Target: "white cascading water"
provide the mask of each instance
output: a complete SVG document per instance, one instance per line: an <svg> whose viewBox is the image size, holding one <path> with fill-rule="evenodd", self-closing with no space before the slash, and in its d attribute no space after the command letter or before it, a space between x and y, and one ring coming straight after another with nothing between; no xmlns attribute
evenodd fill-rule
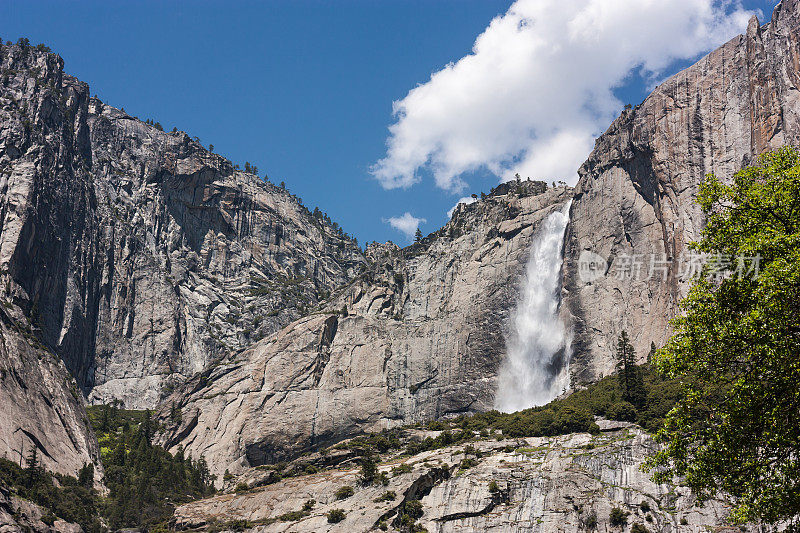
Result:
<svg viewBox="0 0 800 533"><path fill-rule="evenodd" d="M513 319L512 330L507 339L507 355L498 375L498 387L495 399L495 408L504 412L512 412L547 403L553 399L569 386L568 367L570 338L558 314L560 299L560 277L564 236L569 218L570 201L562 209L549 215L538 229L531 248L521 295Z"/></svg>

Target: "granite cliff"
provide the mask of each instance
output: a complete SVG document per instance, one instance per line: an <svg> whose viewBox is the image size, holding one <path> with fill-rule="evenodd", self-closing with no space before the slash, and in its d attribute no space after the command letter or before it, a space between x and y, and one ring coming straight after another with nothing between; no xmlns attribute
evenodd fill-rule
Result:
<svg viewBox="0 0 800 533"><path fill-rule="evenodd" d="M513 308L532 239L542 219L568 202L572 191L565 187L547 189L545 183L525 181L504 185L481 201L458 207L449 223L414 246L401 249L392 244L372 245L366 250L368 269L319 309L247 349L223 357L164 401L160 416L166 428L163 441L169 449L181 445L188 454L207 457L213 473L238 472L247 467L278 461L364 431L383 429L418 421L491 409L497 385L496 376L505 352L505 333L509 311Z"/></svg>
<svg viewBox="0 0 800 533"><path fill-rule="evenodd" d="M97 221L91 214L95 200L89 181L83 179L89 160L88 129L79 126L85 118L86 87L62 76L60 58L29 49L1 46L0 51L0 300L0 419L0 453L16 462L36 448L43 465L54 472L73 473L86 462L97 462L99 448L87 423L80 387L69 371L78 376L92 347L81 331L92 326L92 312L84 303L93 296L93 286L88 282L97 248L91 237L97 229Z"/></svg>
<svg viewBox="0 0 800 533"><path fill-rule="evenodd" d="M293 476L277 481L269 477L269 472L257 469L243 473L236 482L249 485L249 490L233 491L233 479L226 493L177 507L172 525L179 530L243 528L260 532L298 532L395 531L424 530L432 533L485 531L508 532L541 532L630 531L636 524L648 531L669 532L690 531L768 531L753 525L725 527L730 509L721 501L698 502L686 488L674 485L656 485L640 469L643 459L656 447L650 436L638 429L605 422L606 431L599 435L580 433L567 436L518 439L482 439L466 445L445 447L411 456L388 453L378 464L378 473L384 473L384 482L364 484L356 461L334 448L325 456L314 455L298 460L298 464L329 463L320 472ZM345 511L341 522L331 523L326 516L334 509ZM610 518L615 507L624 517L624 523L616 523ZM411 439L436 432L408 430ZM353 495L341 497L340 487L353 487ZM411 514L417 529L411 529L403 516Z"/></svg>
<svg viewBox="0 0 800 533"><path fill-rule="evenodd" d="M38 340L56 352L93 402L117 399L132 408L154 407L165 390L200 370L218 354L245 346L281 328L334 289L352 279L365 262L356 244L319 212L311 213L297 198L207 150L184 132L165 132L89 96L89 86L63 73L63 61L50 52L25 45L2 46L2 82L3 119L0 134L0 168L3 176L2 235L0 255L6 295L36 323Z"/></svg>
<svg viewBox="0 0 800 533"><path fill-rule="evenodd" d="M710 172L727 177L769 148L797 143L800 136L800 0L784 0L764 26L753 18L746 32L660 85L641 105L626 110L598 140L575 189L528 181L505 183L476 203L458 206L446 226L408 248L376 243L363 251L323 214L307 210L295 196L209 151L183 131L168 132L91 97L88 85L64 73L62 59L45 49L24 44L0 46L0 450L9 459L35 445L47 469L69 473L98 458L97 444L86 421L84 403L119 400L132 409L158 406L160 444L206 460L214 475L255 476L259 467L314 452L359 433L490 409L494 404L509 324L531 243L543 220L572 200L564 248L560 315L573 333L569 365L574 384L594 380L614 370L613 343L622 328L630 333L640 358L670 335L668 323L689 283L687 243L697 238L704 222L694 200L701 177ZM718 501L701 508L680 490L653 486L637 468L654 444L635 430L598 443L586 435L517 443L480 441L485 465L458 476L452 449L426 457L437 468L419 467L408 477L397 476L395 490L422 502L424 526L433 531L578 529L586 526L584 509L597 508L600 525L613 504L633 509L646 498L659 531L679 530L679 515L695 526L722 524L724 509ZM259 521L264 530L350 529L377 525L392 506L366 490L348 504L348 519L334 527L315 511L302 526L268 520L312 497L329 510L328 488L356 478L345 469L284 482L254 493L221 496L178 509L177 527L208 525L210 516ZM580 266L588 251L603 259L601 276L589 280ZM489 471L500 490L488 492ZM649 275L653 259L662 266Z"/></svg>
<svg viewBox="0 0 800 533"><path fill-rule="evenodd" d="M182 131L167 132L90 97L89 86L64 73L62 59L45 48L22 43L0 46L0 292L3 302L1 416L2 453L12 458L35 443L49 470L71 472L97 457L97 447L86 423L82 395L95 402L119 400L128 408L154 407L159 400L218 355L246 346L286 325L364 269L365 260L357 245L320 211L310 212L296 197L208 151Z"/></svg>
<svg viewBox="0 0 800 533"><path fill-rule="evenodd" d="M768 149L800 142L800 7L797 0L785 0L775 8L771 21L761 26L754 16L745 32L659 85L643 103L623 113L596 142L595 148L581 168L565 246L565 312L574 332L572 373L576 382L590 382L615 370L614 343L623 328L629 332L640 360L646 357L652 342L661 347L670 334L669 320L677 313L677 303L687 290L693 260L686 244L698 239L704 221L695 199L699 184L708 172L726 179ZM593 280L580 276L581 253L594 252L605 260L606 275Z"/></svg>
<svg viewBox="0 0 800 533"><path fill-rule="evenodd" d="M88 127L92 149L93 177L102 229L97 236L103 253L97 272L97 315L94 331L95 350L92 370L83 380L92 401L122 400L129 407L153 407L168 392L221 354L241 349L274 332L300 316L335 289L351 280L364 266L364 259L357 245L317 211L313 213L283 189L235 167L229 161L204 149L184 132L165 133L93 98L89 103Z"/></svg>
<svg viewBox="0 0 800 533"><path fill-rule="evenodd" d="M173 404L182 410L181 424L169 425L163 442L215 458L217 471L278 460L359 431L488 408L496 391L498 366L504 355L509 308L515 299L524 255L537 220L573 195L558 188L531 199L528 208L511 194L495 195L460 209L445 227L417 247L401 250L383 246L368 250L368 271L318 312L242 352L228 356L169 399L161 418ZM794 0L781 3L765 26L752 19L745 35L739 36L657 87L641 105L625 111L598 140L595 149L581 168L567 227L560 313L573 332L570 368L573 385L593 381L615 370L614 342L624 328L631 333L639 358L644 361L652 344L661 345L671 332L668 323L687 288L691 273L687 243L697 238L704 221L694 200L701 180L709 171L728 177L768 148L795 143L800 135L798 102L800 9ZM593 280L581 275L580 263L584 252L594 252L604 260L602 276ZM484 223L470 223L466 234L452 237L455 228L475 210ZM628 257L640 262L639 270L624 267ZM497 204L517 206L498 215Z"/></svg>

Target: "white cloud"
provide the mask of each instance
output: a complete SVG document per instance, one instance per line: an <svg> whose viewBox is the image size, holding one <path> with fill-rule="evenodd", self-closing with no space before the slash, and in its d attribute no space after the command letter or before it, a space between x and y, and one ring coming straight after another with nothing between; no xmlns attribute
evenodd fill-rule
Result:
<svg viewBox="0 0 800 533"><path fill-rule="evenodd" d="M392 217L388 219L383 219L384 222L389 224L392 227L403 233L410 243L413 239L415 234L420 224L427 221L423 218L419 218L412 216L409 212L405 212L404 214L398 217Z"/></svg>
<svg viewBox="0 0 800 533"><path fill-rule="evenodd" d="M460 198L458 202L447 212L448 219L452 217L455 210L460 204L469 204L473 203L478 199L471 197L464 197Z"/></svg>
<svg viewBox="0 0 800 533"><path fill-rule="evenodd" d="M746 11L734 0L516 0L506 14L496 17L474 43L472 53L434 73L429 81L414 88L402 100L392 103L396 120L390 127L386 156L373 166L372 172L385 188L407 187L419 181L421 169L429 170L440 188L453 191L462 189L461 173L485 169L506 180L518 172L525 177L575 182L577 169L592 148L594 137L604 130L623 105L611 92L636 70L651 82L664 74L663 70L676 60L696 57L743 31L752 12Z"/></svg>

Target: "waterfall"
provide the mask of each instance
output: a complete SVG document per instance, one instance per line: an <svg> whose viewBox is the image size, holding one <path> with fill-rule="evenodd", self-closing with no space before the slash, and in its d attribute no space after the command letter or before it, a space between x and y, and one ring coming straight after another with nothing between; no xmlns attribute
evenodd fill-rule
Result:
<svg viewBox="0 0 800 533"><path fill-rule="evenodd" d="M531 248L519 301L513 316L513 324L506 341L507 355L499 371L495 408L505 412L511 412L547 403L569 386L568 368L570 343L568 332L558 315L560 300L562 252L565 231L569 218L570 201L560 210L549 215L538 228Z"/></svg>

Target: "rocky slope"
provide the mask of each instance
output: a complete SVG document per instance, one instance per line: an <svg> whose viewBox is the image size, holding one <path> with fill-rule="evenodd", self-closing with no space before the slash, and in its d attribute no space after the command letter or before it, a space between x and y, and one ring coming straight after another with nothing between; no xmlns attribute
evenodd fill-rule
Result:
<svg viewBox="0 0 800 533"><path fill-rule="evenodd" d="M92 347L83 334L84 329L92 327L92 311L85 304L94 291L87 277L97 251L91 237L97 229L97 221L91 214L94 198L90 183L83 179L89 156L87 129L78 126L85 115L86 88L62 77L60 60L52 54L2 45L0 49L0 300L0 421L0 452L13 461L36 446L43 465L54 472L71 473L97 458L96 442L88 427L80 390L66 368L79 376ZM56 346L68 368L52 351ZM47 339L46 346L38 339Z"/></svg>
<svg viewBox="0 0 800 533"><path fill-rule="evenodd" d="M676 304L687 289L692 260L685 244L698 238L704 221L695 200L699 183L710 171L726 179L765 150L788 144L797 146L800 136L800 6L798 0L783 0L775 9L771 21L763 26L753 17L745 35L738 36L692 66L661 83L642 104L624 112L597 141L593 152L581 167L566 245L565 287L569 290L565 306L574 329L573 375L579 381L591 381L614 370L614 343L622 328L628 330L640 358L645 358L652 341L661 346L669 335L668 321L676 312ZM580 257L587 250L599 254L605 261L606 275L594 281L580 275ZM639 275L631 269L630 256L641 262ZM656 267L649 279L651 264Z"/></svg>
<svg viewBox="0 0 800 533"><path fill-rule="evenodd" d="M569 188L546 189L545 183L528 181L501 186L493 195L470 205L460 205L449 223L420 243L402 250L391 244L372 246L367 250L368 270L319 310L241 352L223 358L165 401L160 416L167 429L162 440L171 450L180 445L193 457L205 456L214 475L280 460L360 432L492 408L498 368L504 357L508 314L516 302L520 280L538 224L549 214L563 206L572 195Z"/></svg>
<svg viewBox="0 0 800 533"><path fill-rule="evenodd" d="M14 317L9 301L4 299L0 313L0 421L0 455L17 463L26 459L35 447L42 466L53 472L73 474L86 463L100 463L97 444L86 417L84 402L77 384L58 357L36 341L28 321L23 317Z"/></svg>
<svg viewBox="0 0 800 533"><path fill-rule="evenodd" d="M260 532L350 531L409 530L399 524L407 502L419 501L421 514L415 523L430 532L563 532L627 530L637 523L654 532L726 531L727 506L718 500L699 505L684 487L654 484L640 469L643 460L655 449L651 438L639 430L606 423L607 431L597 436L582 433L559 437L516 439L484 439L414 455L387 458L377 468L387 476L387 483L361 484L359 469L347 461L319 473L289 478L242 492L232 492L177 507L173 523L177 529L224 529L233 527ZM610 524L611 510L616 507L628 513L626 528ZM242 477L257 485L267 481L266 472L255 471ZM345 510L344 521L329 524L326 514L333 509ZM343 486L354 487L354 495L339 500L335 493ZM309 500L314 500L314 506L303 514L298 513ZM742 526L729 531L757 531L756 527ZM334 460L335 449L327 459Z"/></svg>
<svg viewBox="0 0 800 533"><path fill-rule="evenodd" d="M0 47L0 166L1 206L0 265L4 293L36 326L36 337L61 357L85 393L94 401L122 400L127 407L153 407L160 397L223 351L239 349L281 328L362 270L364 259L356 244L326 218L305 208L297 198L249 173L241 172L224 158L211 153L183 132L166 133L90 97L87 85L63 73L63 61L53 53L23 44Z"/></svg>
<svg viewBox="0 0 800 533"><path fill-rule="evenodd" d="M0 533L84 533L80 525L57 519L50 525L41 520L47 514L42 508L26 500L19 498L0 486Z"/></svg>
<svg viewBox="0 0 800 533"><path fill-rule="evenodd" d="M568 192L556 189L523 205L510 194L500 194L467 207L461 205L452 222L420 246L402 251L384 246L368 250L369 270L325 307L248 349L225 358L168 400L161 412L164 421L181 410L180 422L169 423L163 442L208 457L216 473L277 460L359 431L490 407L496 390L496 374L504 353L508 311L515 300L516 287L535 223L568 198ZM614 370L614 342L623 328L630 332L640 359L645 359L652 343L661 346L669 334L668 320L675 314L692 272L686 243L697 238L704 221L694 201L700 180L710 171L727 177L768 148L798 142L798 80L800 76L800 0L789 0L777 7L768 25L751 19L748 31L657 87L641 106L625 111L600 139L581 171L567 231L562 314L574 332L571 369L574 384L593 380ZM604 273L597 279L588 279L579 272L584 252L600 254ZM457 236L458 225L473 212L483 221ZM640 268L626 271L625 260L634 257ZM515 206L519 206L496 215L496 205Z"/></svg>

